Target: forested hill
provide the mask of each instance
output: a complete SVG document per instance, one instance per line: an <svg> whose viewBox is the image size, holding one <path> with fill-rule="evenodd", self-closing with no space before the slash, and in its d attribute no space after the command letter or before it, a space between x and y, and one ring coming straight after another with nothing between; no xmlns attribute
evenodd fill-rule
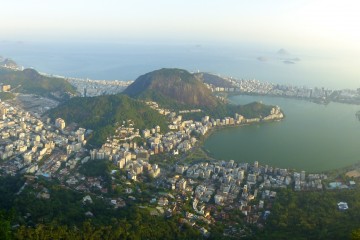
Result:
<svg viewBox="0 0 360 240"><path fill-rule="evenodd" d="M72 95L76 94L76 91L74 87L64 79L44 76L39 74L36 70L32 69L26 69L22 71L14 70L9 69L0 67L0 83L7 85L11 85L11 88L16 92L36 94L43 96L56 98L60 100L68 99Z"/></svg>
<svg viewBox="0 0 360 240"><path fill-rule="evenodd" d="M179 106L183 105L187 108L200 107L212 108L217 106L220 104L217 98L211 93L210 89L206 87L206 85L192 74L185 70L179 69L169 69L166 68L158 70L143 75L137 78L135 82L130 85L124 92L126 94L132 97L156 101L160 104L165 105Z"/></svg>
<svg viewBox="0 0 360 240"><path fill-rule="evenodd" d="M208 115L215 118L221 118L234 115L236 113L241 114L248 118L260 117L268 115L272 106L268 106L260 103L254 103L242 106L231 105L219 100L204 83L204 75L192 74L185 70L179 69L169 69L165 68L142 75L123 92L123 93L135 98L155 101L164 107L170 108L172 110L192 109L197 108L201 109L203 112L192 115L186 115L185 118L190 117L194 117L196 121L203 116Z"/></svg>
<svg viewBox="0 0 360 240"><path fill-rule="evenodd" d="M135 124L135 128L143 129L148 128L152 128L158 125L165 131L168 129L165 116L160 114L156 111L147 106L144 102L134 99L122 94L118 94L116 95L109 95L103 96L82 98L78 97L73 98L48 112L49 116L54 119L59 117L64 119L68 123L74 122L79 124L80 126L94 130L94 134L90 142L90 144L98 146L102 144L109 135L113 134L115 123L125 121L131 119Z"/></svg>

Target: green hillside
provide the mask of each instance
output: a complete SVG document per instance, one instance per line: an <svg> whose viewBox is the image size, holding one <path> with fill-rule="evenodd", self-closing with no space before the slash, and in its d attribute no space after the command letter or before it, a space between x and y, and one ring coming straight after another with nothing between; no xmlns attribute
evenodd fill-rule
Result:
<svg viewBox="0 0 360 240"><path fill-rule="evenodd" d="M39 74L36 70L30 69L26 69L22 71L17 71L4 68L0 68L0 83L5 84L10 84L14 92L29 93L36 94L48 97L52 97L61 100L69 98L69 96L76 94L75 88L69 83L63 79L51 77L47 77Z"/></svg>

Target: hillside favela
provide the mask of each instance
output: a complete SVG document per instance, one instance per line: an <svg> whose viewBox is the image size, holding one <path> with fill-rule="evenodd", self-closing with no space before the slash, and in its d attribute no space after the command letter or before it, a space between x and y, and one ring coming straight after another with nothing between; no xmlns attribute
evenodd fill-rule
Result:
<svg viewBox="0 0 360 240"><path fill-rule="evenodd" d="M360 19L353 1L322 0L316 1L297 0L292 2L277 1L239 2L230 0L206 2L178 1L167 3L160 0L123 3L107 0L102 3L94 1L56 1L48 3L30 0L5 2L0 11L0 164L0 239L93 239L360 239L360 74L358 70ZM8 25L10 18L18 20Z"/></svg>

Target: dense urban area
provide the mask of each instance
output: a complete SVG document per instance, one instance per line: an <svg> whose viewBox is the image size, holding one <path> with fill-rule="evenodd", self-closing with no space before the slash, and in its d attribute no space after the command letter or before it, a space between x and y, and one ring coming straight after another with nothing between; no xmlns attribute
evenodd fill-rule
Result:
<svg viewBox="0 0 360 240"><path fill-rule="evenodd" d="M40 178L57 183L63 187L83 194L83 204L93 204L94 199L101 198L112 208L119 209L126 207L131 202L137 202L140 208L149 209L150 215L170 218L174 215L180 216L179 225L187 224L198 230L204 237L211 237L214 223L227 222L223 230L223 236L237 238L251 236L253 231L251 226L261 229L266 225L274 204L279 197L278 192L287 189L295 191L325 191L335 189L356 189L356 183L353 179L342 181L322 173L307 173L301 170L283 169L274 166L262 165L257 161L250 163L235 161L210 160L206 157L189 162L188 157L201 150L201 143L206 136L217 128L281 120L284 116L279 107L272 108L269 115L261 118L247 118L238 114L220 119L214 119L207 115L199 121L184 120L181 114L202 111L198 109L183 110L176 112L162 107L154 101L146 101L147 105L167 117L169 131L165 132L158 126L148 129L138 129L131 119L118 123L115 131L100 148L90 148L86 145L88 136L92 135L92 130L82 128L73 123L69 124L60 118L51 119L43 115L49 108L57 105L56 101L33 95L19 94L17 98L36 99L36 107L23 105L18 99L0 102L0 121L1 133L0 146L1 176L24 174L26 181L16 194L29 189L40 199L52 199L52 194L47 187L41 186L34 180ZM282 86L253 80L235 80L224 78L227 87L206 83L213 92L231 92L302 98L324 103L332 101L357 103L360 98L359 90L346 90L336 91L314 88ZM132 82L84 80L69 78L68 81L75 86L82 96L93 96L119 93ZM152 197L148 202L137 199L142 189L133 186L140 184L150 184L155 190L151 193ZM96 165L104 162L110 165L110 178L100 174L89 174L87 168L95 168L90 171L97 172ZM339 211L345 211L350 207L346 201L335 202ZM242 218L244 226L230 220L235 212ZM358 177L360 174L357 170L347 171L347 177ZM11 85L1 85L2 92L11 92ZM88 211L85 217L94 218L94 212Z"/></svg>

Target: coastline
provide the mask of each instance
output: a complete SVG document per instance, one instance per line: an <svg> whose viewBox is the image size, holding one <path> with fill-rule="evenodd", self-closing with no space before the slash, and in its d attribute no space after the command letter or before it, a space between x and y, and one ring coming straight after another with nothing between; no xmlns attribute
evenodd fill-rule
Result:
<svg viewBox="0 0 360 240"><path fill-rule="evenodd" d="M262 121L254 123L245 123L237 125L235 123L234 125L218 126L210 129L206 134L202 136L201 140L199 140L195 147L194 151L199 148L205 155L206 153L207 160L216 160L220 161L225 160L214 156L209 150L204 147L204 144L207 139L215 133L222 130L240 127L244 127L254 125L261 125L265 123L278 122L284 119L286 116L283 112L284 116L282 119L277 119L265 121ZM313 173L322 173L332 175L341 176L353 170L358 170L360 173L360 159L359 161L348 165L337 168L333 168L324 170L316 171L307 171ZM304 169L298 168L287 168L288 170L295 171L301 171ZM360 110L356 114L360 121ZM298 100L303 100L308 101L305 99L291 98ZM240 162L240 159L235 159L234 158L235 162ZM242 94L234 94L230 96L236 96ZM270 96L273 97L278 97L283 98L282 96ZM275 164L270 166L277 167ZM248 162L246 159L244 162ZM248 95L247 93L243 95ZM262 96L267 96L266 94Z"/></svg>
<svg viewBox="0 0 360 240"><path fill-rule="evenodd" d="M207 158L212 160L216 160L221 161L221 159L214 157L204 146L205 141L212 135L217 132L221 131L225 129L237 128L249 126L254 125L260 125L269 123L282 121L285 117L285 115L283 112L284 117L280 119L267 120L263 120L259 122L246 123L240 124L236 124L221 126L217 126L210 129L206 134L201 136L201 137L193 148L189 154L190 155L194 152L198 150L200 150L204 153L205 153ZM185 159L189 157L188 155Z"/></svg>
<svg viewBox="0 0 360 240"><path fill-rule="evenodd" d="M196 144L191 152L194 152L200 149L202 152L206 154L207 159L202 160L221 161L224 159L220 159L212 155L210 151L205 148L204 149L204 144L207 139L213 134L219 131L221 131L225 129L229 129L233 128L244 127L258 124L259 125L265 124L266 123L270 123L280 121L283 119L279 119L281 120L276 120L268 121L257 123L249 123L238 125L221 126L216 128L213 128L210 130L204 135L202 137ZM337 175L332 177L334 177L334 178L338 177L342 177L351 171L358 170L360 173L360 159L359 161L350 165L339 168L330 169L328 170L320 171L308 172L311 173L317 173L331 175ZM288 168L288 170L293 171L302 171L302 169ZM190 162L198 161L202 159L196 159L198 160L193 160ZM234 159L236 163L237 161L236 160ZM272 166L275 167L277 166Z"/></svg>
<svg viewBox="0 0 360 240"><path fill-rule="evenodd" d="M277 95L271 94L263 94L244 92L217 92L217 93L227 95L224 97L228 98L229 97L242 95L249 96L254 96L275 97L287 99L290 99L301 100L317 104L324 105L330 104L331 102L344 104L355 105L360 105L360 100L359 102L353 101L346 101L330 99L325 100L313 98L309 98L292 96Z"/></svg>

